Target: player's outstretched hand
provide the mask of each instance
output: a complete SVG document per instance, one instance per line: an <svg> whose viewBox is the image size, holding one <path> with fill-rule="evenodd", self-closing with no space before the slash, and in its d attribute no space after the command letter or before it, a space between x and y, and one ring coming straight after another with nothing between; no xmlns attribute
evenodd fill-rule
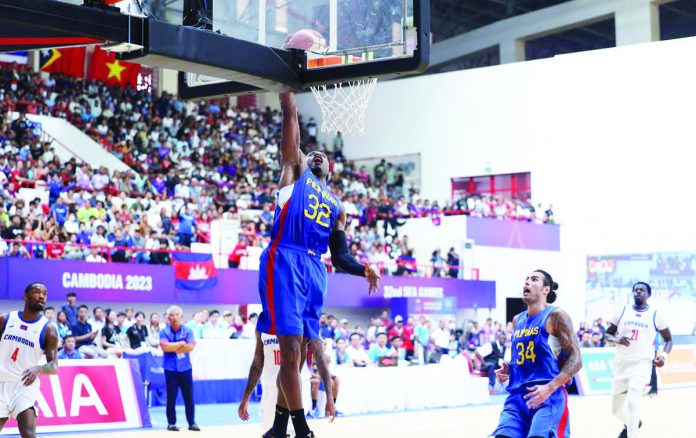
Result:
<svg viewBox="0 0 696 438"><path fill-rule="evenodd" d="M621 345L626 346L630 346L631 342L631 339L627 337L623 336L625 337L621 337L618 342Z"/></svg>
<svg viewBox="0 0 696 438"><path fill-rule="evenodd" d="M379 283L381 276L377 268L367 264L365 267L365 276L369 283L369 294L370 296L377 292L379 287Z"/></svg>
<svg viewBox="0 0 696 438"><path fill-rule="evenodd" d="M527 405L529 409L535 409L539 407L545 400L547 400L552 393L551 388L547 385L536 385L531 387L527 388L530 392L524 396L524 399L527 400Z"/></svg>
<svg viewBox="0 0 696 438"><path fill-rule="evenodd" d="M250 417L248 410L248 400L243 399L240 404L238 408L238 414L240 419L244 421L248 421Z"/></svg>
<svg viewBox="0 0 696 438"><path fill-rule="evenodd" d="M26 370L25 370L22 376L22 381L25 386L28 386L32 384L36 379L39 372L39 367L33 367Z"/></svg>
<svg viewBox="0 0 696 438"><path fill-rule="evenodd" d="M330 423L334 421L336 415L336 411L335 406L333 400L329 399L328 398L325 407L325 414L329 419Z"/></svg>
<svg viewBox="0 0 696 438"><path fill-rule="evenodd" d="M656 367L662 367L665 365L665 361L664 357L660 356L659 356L654 359L654 363Z"/></svg>
<svg viewBox="0 0 696 438"><path fill-rule="evenodd" d="M508 380L509 380L510 371L509 366L507 362L503 362L501 369L495 370L495 374L497 378L498 383L502 384Z"/></svg>

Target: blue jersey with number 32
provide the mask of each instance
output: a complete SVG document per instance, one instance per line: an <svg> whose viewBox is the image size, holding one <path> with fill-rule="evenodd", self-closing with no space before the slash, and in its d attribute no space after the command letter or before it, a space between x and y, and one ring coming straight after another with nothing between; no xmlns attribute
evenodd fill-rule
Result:
<svg viewBox="0 0 696 438"><path fill-rule="evenodd" d="M342 208L340 200L330 192L323 182L307 168L295 183L290 197L281 208L277 205L274 223L271 232L272 241L280 239L279 243L305 248L313 252L318 256L327 252L329 239L334 223Z"/></svg>
<svg viewBox="0 0 696 438"><path fill-rule="evenodd" d="M546 323L548 316L557 308L549 305L545 310L533 316L528 316L527 310L516 317L512 338L511 351L510 376L508 388L508 392L528 392L526 388L538 384L548 383L558 375L560 371L558 358L551 345L549 339L550 335L546 329Z"/></svg>

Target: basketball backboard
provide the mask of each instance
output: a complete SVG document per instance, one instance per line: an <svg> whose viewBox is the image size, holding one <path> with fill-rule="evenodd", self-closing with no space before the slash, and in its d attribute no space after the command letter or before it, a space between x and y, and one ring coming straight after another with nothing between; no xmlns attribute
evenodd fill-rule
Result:
<svg viewBox="0 0 696 438"><path fill-rule="evenodd" d="M311 29L319 33L325 42L321 50L303 52L294 56L291 68L305 89L312 85L341 82L355 78L390 76L424 71L428 64L429 54L429 0L208 0L204 1L188 0L184 2L169 1L169 8L180 8L187 24L232 38L279 50L288 36L300 30ZM248 87L243 84L212 76L184 72L180 74L180 95L190 98L261 91L258 87ZM164 15L168 21L176 19L177 14L170 11ZM153 5L157 4L162 11L162 1L148 0ZM220 56L234 56L234 53L225 53ZM252 55L249 63L257 62Z"/></svg>

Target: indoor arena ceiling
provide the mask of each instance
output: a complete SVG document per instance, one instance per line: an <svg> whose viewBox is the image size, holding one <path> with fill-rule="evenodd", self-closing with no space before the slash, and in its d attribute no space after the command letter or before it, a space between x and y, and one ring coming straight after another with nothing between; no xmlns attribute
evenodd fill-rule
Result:
<svg viewBox="0 0 696 438"><path fill-rule="evenodd" d="M431 24L435 41L440 41L504 19L534 11L565 2L570 0L431 0Z"/></svg>

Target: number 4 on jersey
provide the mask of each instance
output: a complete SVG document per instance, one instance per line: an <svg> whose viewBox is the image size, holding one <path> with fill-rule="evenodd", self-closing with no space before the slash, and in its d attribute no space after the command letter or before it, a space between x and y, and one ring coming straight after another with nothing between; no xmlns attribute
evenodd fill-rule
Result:
<svg viewBox="0 0 696 438"><path fill-rule="evenodd" d="M19 348L16 348L12 355L11 356L12 361L17 361L18 354L19 352Z"/></svg>

